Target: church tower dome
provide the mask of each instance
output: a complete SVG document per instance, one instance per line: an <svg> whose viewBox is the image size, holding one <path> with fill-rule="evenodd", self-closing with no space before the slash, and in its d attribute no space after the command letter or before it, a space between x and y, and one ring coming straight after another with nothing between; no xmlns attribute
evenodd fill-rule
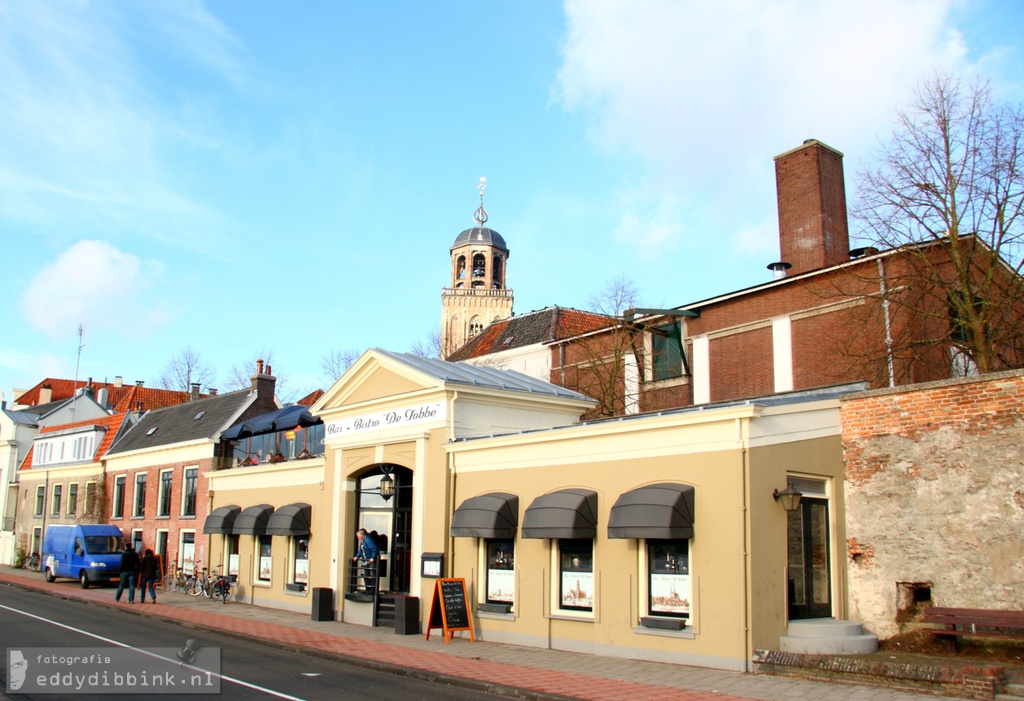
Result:
<svg viewBox="0 0 1024 701"><path fill-rule="evenodd" d="M451 265L450 287L444 288L442 295L441 356L445 357L482 331L491 322L512 316L513 292L506 285L507 261L509 257L509 250L503 236L485 225L489 217L483 203L486 179L482 178L478 186L480 203L473 216L474 226L461 232L450 247Z"/></svg>

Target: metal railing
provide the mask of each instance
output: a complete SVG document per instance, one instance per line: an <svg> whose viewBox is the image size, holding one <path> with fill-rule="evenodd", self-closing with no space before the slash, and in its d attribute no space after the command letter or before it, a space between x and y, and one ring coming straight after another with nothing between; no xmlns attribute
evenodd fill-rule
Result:
<svg viewBox="0 0 1024 701"><path fill-rule="evenodd" d="M362 601L372 600L372 614L373 626L377 626L377 621L380 593L380 560L379 558L372 564L368 564L362 561L351 562L346 595L348 598Z"/></svg>

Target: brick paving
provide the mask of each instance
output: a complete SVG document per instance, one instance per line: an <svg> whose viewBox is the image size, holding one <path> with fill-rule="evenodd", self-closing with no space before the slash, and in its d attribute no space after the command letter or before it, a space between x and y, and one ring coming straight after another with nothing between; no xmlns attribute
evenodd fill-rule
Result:
<svg viewBox="0 0 1024 701"><path fill-rule="evenodd" d="M40 574L0 566L0 583L57 594L63 597L119 608L136 615L157 617L249 639L258 638L274 645L308 653L336 657L358 665L540 700L579 699L590 701L663 701L741 701L747 699L772 701L915 701L944 698L930 694L903 692L886 688L741 673L518 646L456 638L447 646L439 632L426 641L423 635L401 636L386 628L373 628L329 621L315 623L309 615L236 603L227 604L177 593L158 592L158 604L115 603L113 588L81 589L76 583L63 580L48 585Z"/></svg>

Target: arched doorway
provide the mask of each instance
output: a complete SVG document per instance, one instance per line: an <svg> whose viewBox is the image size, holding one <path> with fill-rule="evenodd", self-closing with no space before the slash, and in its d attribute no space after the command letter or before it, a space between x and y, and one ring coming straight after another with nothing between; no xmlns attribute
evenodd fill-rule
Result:
<svg viewBox="0 0 1024 701"><path fill-rule="evenodd" d="M384 463L373 466L359 476L357 480L357 504L355 529L364 528L370 533L376 533L381 556L381 590L397 593L409 593L411 574L412 471L402 466ZM387 476L392 482L390 497L386 488L382 494L381 483Z"/></svg>

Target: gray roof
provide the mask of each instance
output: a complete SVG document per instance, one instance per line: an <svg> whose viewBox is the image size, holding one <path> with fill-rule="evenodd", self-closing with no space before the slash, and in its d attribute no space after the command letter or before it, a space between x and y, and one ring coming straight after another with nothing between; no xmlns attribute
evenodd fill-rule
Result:
<svg viewBox="0 0 1024 701"><path fill-rule="evenodd" d="M595 401L586 395L566 389L552 383L537 379L516 371L474 366L466 363L427 358L405 353L397 353L378 348L375 352L447 384L458 384L538 395L591 402Z"/></svg>
<svg viewBox="0 0 1024 701"><path fill-rule="evenodd" d="M108 455L202 439L212 439L229 426L252 396L250 388L222 394L148 412L108 451Z"/></svg>
<svg viewBox="0 0 1024 701"><path fill-rule="evenodd" d="M463 231L457 236L451 248L452 250L465 245L474 244L489 245L508 253L508 248L502 236L497 232L487 227L477 226Z"/></svg>
<svg viewBox="0 0 1024 701"><path fill-rule="evenodd" d="M4 414L8 416L12 422L16 424L31 425L35 425L39 419L39 415L35 413L22 410L11 410L3 409Z"/></svg>

